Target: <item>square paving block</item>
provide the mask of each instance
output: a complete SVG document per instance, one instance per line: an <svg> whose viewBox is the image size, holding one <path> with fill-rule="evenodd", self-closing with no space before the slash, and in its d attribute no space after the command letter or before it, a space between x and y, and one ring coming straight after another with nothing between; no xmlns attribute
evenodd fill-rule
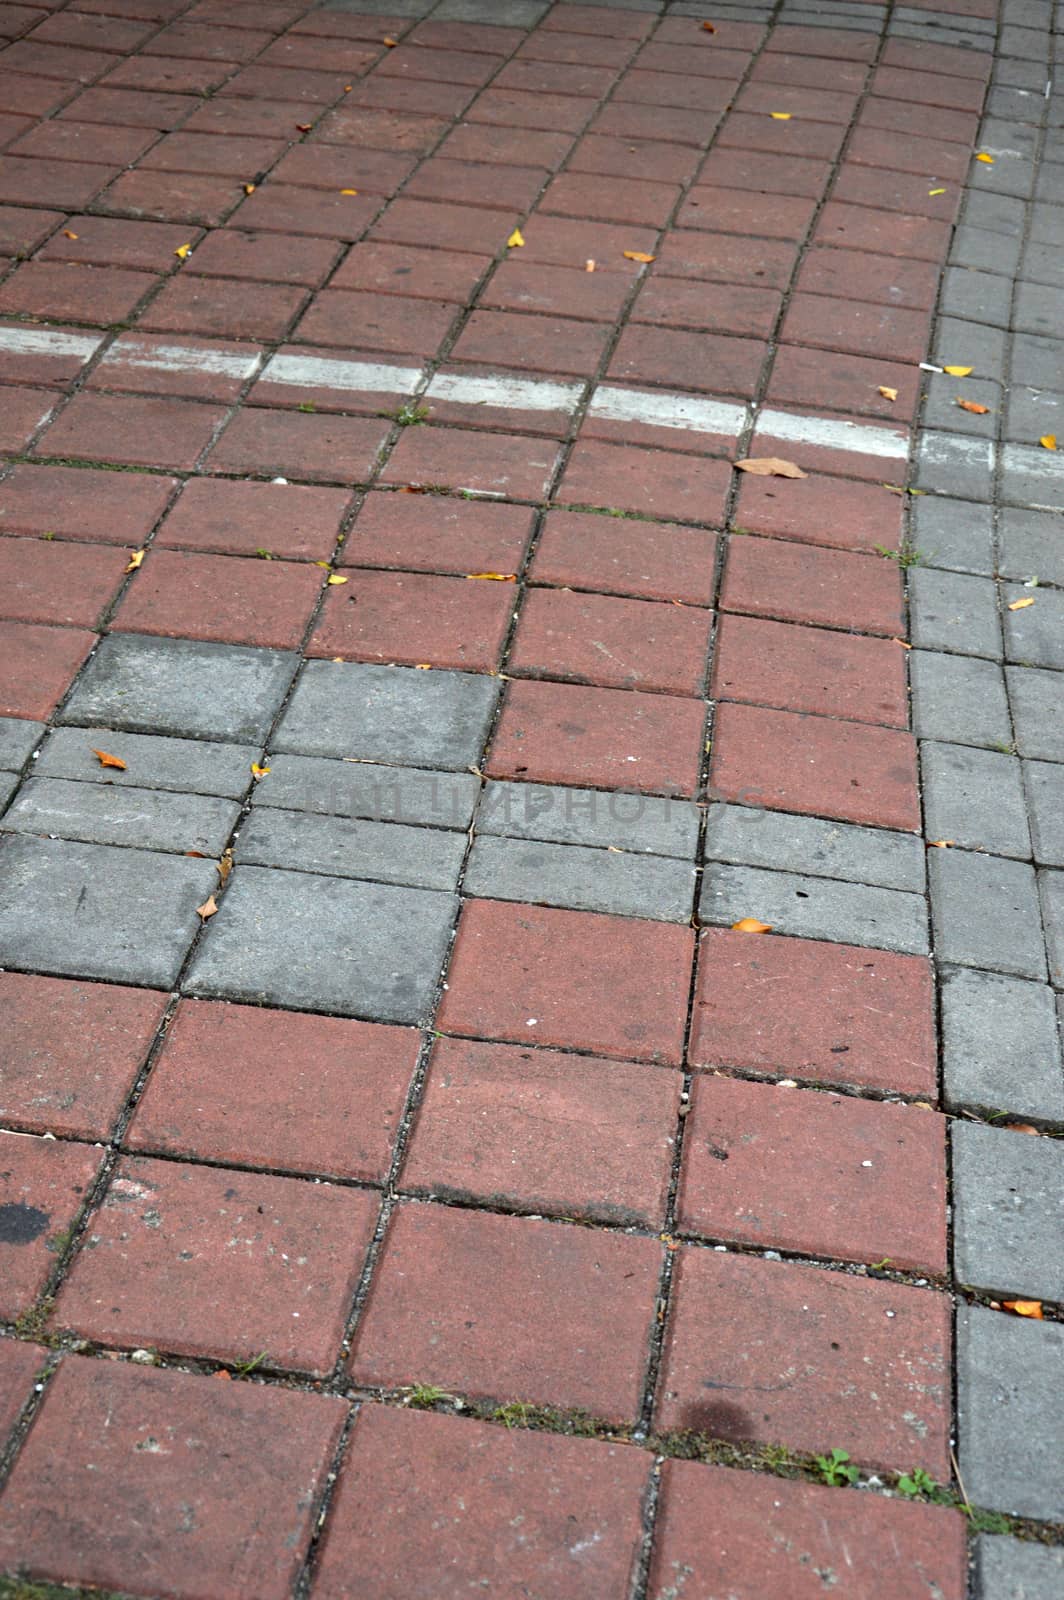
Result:
<svg viewBox="0 0 1064 1600"><path fill-rule="evenodd" d="M478 762L495 707L499 686L491 677L358 663L309 662L305 667L271 745L277 750L317 756L350 757L414 766L460 770Z"/></svg>
<svg viewBox="0 0 1064 1600"><path fill-rule="evenodd" d="M0 1317L13 1320L29 1308L44 1289L90 1191L104 1154L102 1148L63 1140L44 1139L14 1132L0 1132Z"/></svg>
<svg viewBox="0 0 1064 1600"><path fill-rule="evenodd" d="M264 739L295 672L299 660L293 653L218 643L119 635L104 639L61 714L63 722L81 724L105 723L115 728L192 737L250 741Z"/></svg>
<svg viewBox="0 0 1064 1600"><path fill-rule="evenodd" d="M955 1275L959 1283L992 1293L1059 1301L1064 1299L1064 1265L1058 1243L1064 1230L1064 1146L1055 1138L1024 1136L1011 1130L958 1120L954 1125L952 1140Z"/></svg>
<svg viewBox="0 0 1064 1600"><path fill-rule="evenodd" d="M200 924L196 909L218 886L214 862L98 845L8 835L0 841L0 965L159 987L171 987Z"/></svg>
<svg viewBox="0 0 1064 1600"><path fill-rule="evenodd" d="M419 1023L428 1017L457 905L451 894L244 865L237 870L217 916L211 921L186 983L190 993L398 1022Z"/></svg>
<svg viewBox="0 0 1064 1600"><path fill-rule="evenodd" d="M1015 1515L1058 1521L1064 1520L1064 1462L1059 1445L1064 1429L1064 1327L1057 1323L1020 1318L979 1305L960 1308L957 1327L958 1455L965 1486L973 1504Z"/></svg>

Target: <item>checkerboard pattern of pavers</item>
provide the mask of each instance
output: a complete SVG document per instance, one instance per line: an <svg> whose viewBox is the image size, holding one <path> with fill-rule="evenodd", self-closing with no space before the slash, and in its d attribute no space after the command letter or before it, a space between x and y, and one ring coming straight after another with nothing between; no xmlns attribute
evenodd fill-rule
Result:
<svg viewBox="0 0 1064 1600"><path fill-rule="evenodd" d="M1057 32L1049 0L799 0L0 0L0 1172L0 1598L78 1591L187 1600L457 1600L475 1591L510 1600L814 1600L1017 1600L1058 1594L1063 1581L1064 1087L1057 1027L1064 961L1061 457L1045 445L1064 386L1056 301L1064 230L1064 98L1043 92ZM798 478L737 472L740 457L783 457Z"/></svg>

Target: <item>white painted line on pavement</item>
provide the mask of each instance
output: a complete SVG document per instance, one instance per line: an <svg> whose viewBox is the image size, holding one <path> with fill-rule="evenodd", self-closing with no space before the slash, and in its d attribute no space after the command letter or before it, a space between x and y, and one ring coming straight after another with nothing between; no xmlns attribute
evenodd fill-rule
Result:
<svg viewBox="0 0 1064 1600"><path fill-rule="evenodd" d="M890 459L905 459L909 450L909 433L898 430L856 423L834 418L804 416L773 410L762 410L757 420L757 430L774 438L815 446L856 452Z"/></svg>
<svg viewBox="0 0 1064 1600"><path fill-rule="evenodd" d="M79 356L85 361L91 358L103 343L103 336L71 333L66 330L23 326L13 327L9 326L0 329L0 350L16 354L53 356L66 355Z"/></svg>
<svg viewBox="0 0 1064 1600"><path fill-rule="evenodd" d="M579 383L560 383L525 379L502 374L491 377L446 372L435 375L426 391L426 398L511 409L573 412L583 393L586 385Z"/></svg>
<svg viewBox="0 0 1064 1600"><path fill-rule="evenodd" d="M741 434L750 415L747 407L722 401L677 393L648 392L601 385L595 390L588 409L589 414L604 420L643 423L647 425L731 436Z"/></svg>
<svg viewBox="0 0 1064 1600"><path fill-rule="evenodd" d="M229 352L198 349L177 344L163 345L125 336L111 347L100 363L101 367L124 365L173 373L193 371L228 376L242 382L252 376L262 364L263 357L261 351L250 355L235 355Z"/></svg>
<svg viewBox="0 0 1064 1600"><path fill-rule="evenodd" d="M423 377L422 370L382 364L286 354L278 354L269 359L260 380L304 388L321 388L352 392L408 393L418 387Z"/></svg>

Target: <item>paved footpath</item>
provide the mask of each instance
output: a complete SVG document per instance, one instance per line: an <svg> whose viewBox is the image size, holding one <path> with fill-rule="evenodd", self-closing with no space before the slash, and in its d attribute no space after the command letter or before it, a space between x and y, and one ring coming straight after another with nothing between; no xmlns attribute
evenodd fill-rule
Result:
<svg viewBox="0 0 1064 1600"><path fill-rule="evenodd" d="M1064 1092L1056 995L1064 979L1064 83L1053 83L1063 24L1049 0L627 0L0 0L0 1468L0 1597L31 1600L79 1591L182 1600L814 1600L1050 1600L1064 1593ZM735 469L773 457L790 477Z"/></svg>

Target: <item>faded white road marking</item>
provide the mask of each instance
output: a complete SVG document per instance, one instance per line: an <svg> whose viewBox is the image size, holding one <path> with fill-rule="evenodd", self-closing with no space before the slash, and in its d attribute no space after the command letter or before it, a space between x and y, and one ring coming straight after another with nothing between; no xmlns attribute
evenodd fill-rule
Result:
<svg viewBox="0 0 1064 1600"><path fill-rule="evenodd" d="M601 419L642 423L648 425L736 437L745 427L749 414L746 407L718 400L677 393L637 391L602 384L596 388L589 406L589 414Z"/></svg>
<svg viewBox="0 0 1064 1600"><path fill-rule="evenodd" d="M491 377L446 372L437 374L426 389L426 398L512 409L573 412L586 386L580 383L560 383L528 379L502 374Z"/></svg>
<svg viewBox="0 0 1064 1600"><path fill-rule="evenodd" d="M260 380L303 388L322 388L353 392L407 393L417 388L423 380L423 370L383 364L286 354L270 357Z"/></svg>
<svg viewBox="0 0 1064 1600"><path fill-rule="evenodd" d="M103 336L71 333L66 330L40 328L24 326L12 327L0 328L0 349L15 354L54 356L65 355L79 356L85 361L91 358L103 343Z"/></svg>
<svg viewBox="0 0 1064 1600"><path fill-rule="evenodd" d="M803 416L774 410L762 410L757 420L757 430L774 438L893 459L906 458L909 450L909 434L905 431L851 422L836 418Z"/></svg>

